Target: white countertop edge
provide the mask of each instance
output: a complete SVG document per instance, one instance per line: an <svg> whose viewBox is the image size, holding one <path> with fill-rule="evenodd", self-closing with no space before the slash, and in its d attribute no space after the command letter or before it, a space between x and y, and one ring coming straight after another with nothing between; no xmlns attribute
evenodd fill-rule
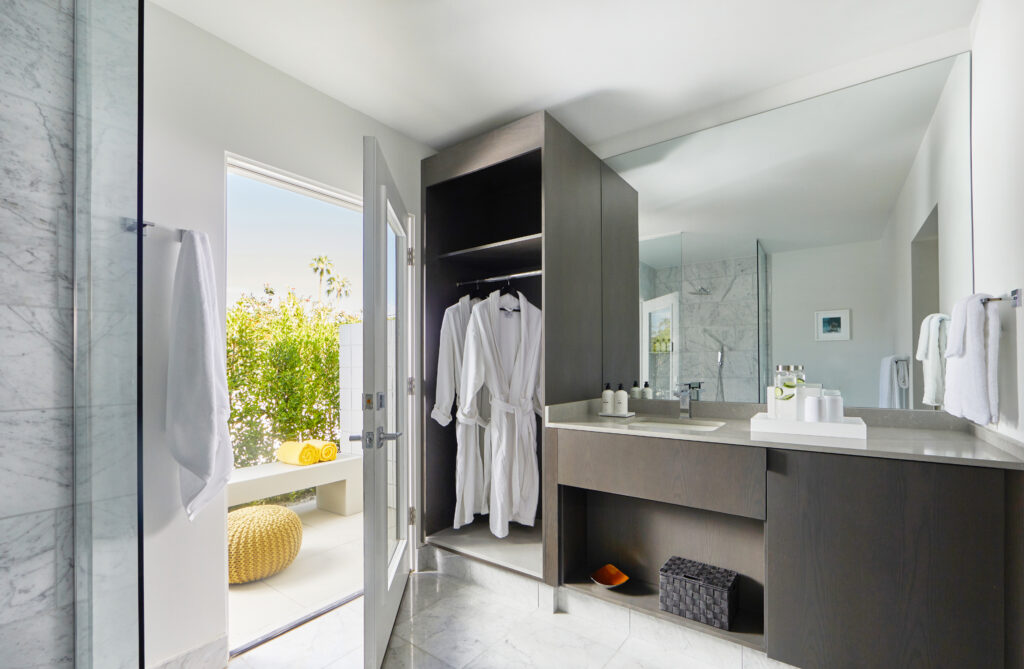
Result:
<svg viewBox="0 0 1024 669"><path fill-rule="evenodd" d="M674 434L661 431L649 431L617 425L609 422L544 422L547 428L611 434L617 434L685 441L844 455L876 457L889 459L962 465L1011 470L1024 470L1024 461L969 433L963 433L964 439L975 442L975 449L983 445L985 449L1005 457L1005 459L983 458L960 455L950 455L872 448L872 440L877 444L879 439L872 439L870 426L867 440L834 438L808 437L797 435L778 435L779 441L768 441L753 439L747 427L746 436L736 435L737 423L750 423L747 421L723 420L727 425L712 432L693 432ZM838 439L848 445L822 443L823 439ZM917 443L921 440L907 439L905 443ZM798 443L802 440L810 440L815 443ZM921 430L907 429L909 433ZM888 428L898 430L903 428Z"/></svg>

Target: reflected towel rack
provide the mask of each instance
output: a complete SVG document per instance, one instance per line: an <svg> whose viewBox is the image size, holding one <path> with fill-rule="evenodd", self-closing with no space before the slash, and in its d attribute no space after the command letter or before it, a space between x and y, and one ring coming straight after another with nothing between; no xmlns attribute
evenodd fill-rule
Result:
<svg viewBox="0 0 1024 669"><path fill-rule="evenodd" d="M1010 302L1011 306L1015 308L1022 306L1021 293L1021 289L1014 289L1007 294L997 297L986 298L982 299L983 303L1003 301Z"/></svg>
<svg viewBox="0 0 1024 669"><path fill-rule="evenodd" d="M123 230L127 232L136 233L138 223L136 219L127 217L123 217L121 220ZM143 235L146 235L146 228L151 228L160 227L156 223L148 221L142 221ZM181 242L185 229L169 228L168 229L176 233L177 241Z"/></svg>
<svg viewBox="0 0 1024 669"><path fill-rule="evenodd" d="M501 282L540 276L542 275L542 270L528 271L484 278L471 280L466 280L457 282L456 286L459 287L470 285Z"/></svg>

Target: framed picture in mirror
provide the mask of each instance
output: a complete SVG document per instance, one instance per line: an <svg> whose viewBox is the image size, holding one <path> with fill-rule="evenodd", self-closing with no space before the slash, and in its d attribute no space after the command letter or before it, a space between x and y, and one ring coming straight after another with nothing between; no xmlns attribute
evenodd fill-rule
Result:
<svg viewBox="0 0 1024 669"><path fill-rule="evenodd" d="M850 340L850 309L818 311L814 315L815 341L829 341Z"/></svg>

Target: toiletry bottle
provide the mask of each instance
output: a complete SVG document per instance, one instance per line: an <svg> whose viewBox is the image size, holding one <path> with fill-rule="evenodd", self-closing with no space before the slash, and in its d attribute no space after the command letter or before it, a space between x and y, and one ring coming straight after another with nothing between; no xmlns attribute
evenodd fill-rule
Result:
<svg viewBox="0 0 1024 669"><path fill-rule="evenodd" d="M624 415L628 413L628 404L629 396L621 383L620 383L617 390L614 395L614 409L613 413L620 415Z"/></svg>
<svg viewBox="0 0 1024 669"><path fill-rule="evenodd" d="M642 399L653 399L653 389L650 387L649 382L645 381L644 385L642 389Z"/></svg>
<svg viewBox="0 0 1024 669"><path fill-rule="evenodd" d="M640 399L642 396L642 391L637 381L635 381L629 392L630 397L634 399Z"/></svg>
<svg viewBox="0 0 1024 669"><path fill-rule="evenodd" d="M605 388L601 395L601 407L600 412L607 414L613 412L613 403L614 393L610 387L610 383L606 383Z"/></svg>

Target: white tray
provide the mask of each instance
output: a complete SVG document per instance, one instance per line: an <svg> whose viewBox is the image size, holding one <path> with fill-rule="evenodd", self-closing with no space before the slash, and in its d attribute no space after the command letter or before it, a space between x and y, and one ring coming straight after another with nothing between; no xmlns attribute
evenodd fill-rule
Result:
<svg viewBox="0 0 1024 669"><path fill-rule="evenodd" d="M763 412L757 414L750 419L750 428L752 433L789 434L793 435L810 436L835 437L866 440L866 425L860 417L844 417L842 422L811 422L776 419L769 418L767 413Z"/></svg>
<svg viewBox="0 0 1024 669"><path fill-rule="evenodd" d="M628 412L624 414L609 413L599 412L598 416L606 417L625 418L634 417L636 414L636 412Z"/></svg>

